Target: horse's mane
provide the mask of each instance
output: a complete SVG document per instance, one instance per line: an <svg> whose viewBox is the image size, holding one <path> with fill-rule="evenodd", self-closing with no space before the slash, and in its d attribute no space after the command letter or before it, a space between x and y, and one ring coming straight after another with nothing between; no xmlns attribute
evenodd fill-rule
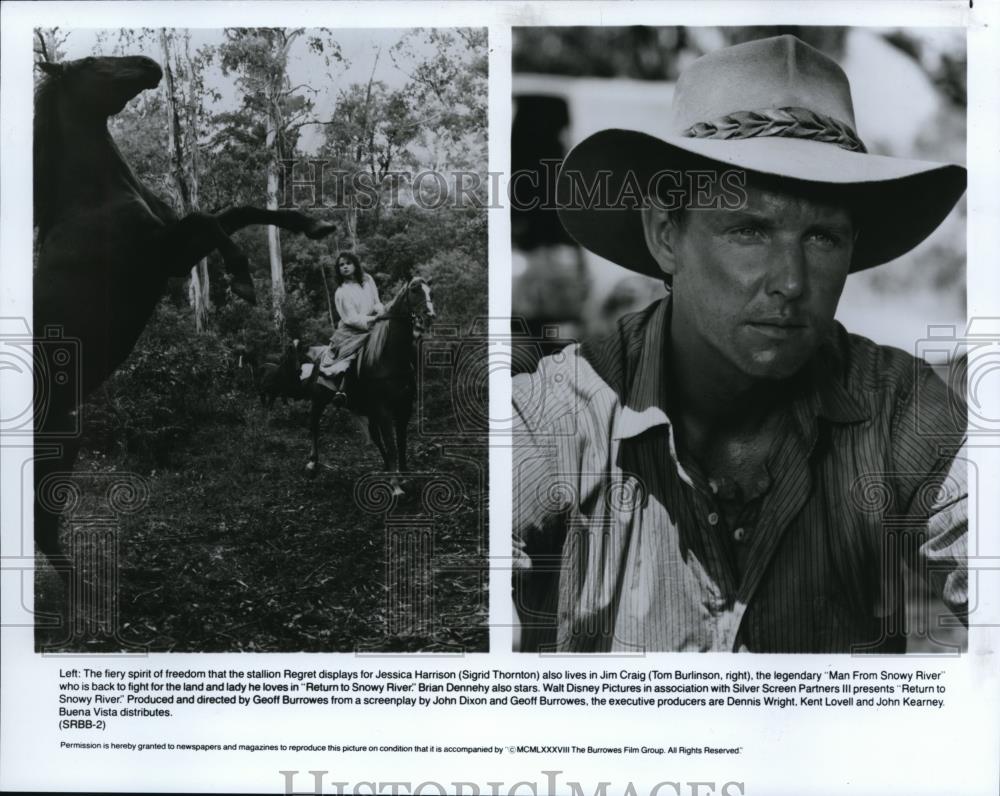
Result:
<svg viewBox="0 0 1000 796"><path fill-rule="evenodd" d="M52 76L44 76L36 88L34 98L33 145L33 191L34 225L38 227L40 240L48 226L54 189L53 180L58 168L56 160L62 148L57 112L58 80Z"/></svg>
<svg viewBox="0 0 1000 796"><path fill-rule="evenodd" d="M363 368L373 367L381 357L385 349L388 338L389 320L374 324L361 352L359 359L359 365ZM405 283L399 290L390 302L385 308L385 315L391 315L397 304L404 299L408 289L409 283Z"/></svg>

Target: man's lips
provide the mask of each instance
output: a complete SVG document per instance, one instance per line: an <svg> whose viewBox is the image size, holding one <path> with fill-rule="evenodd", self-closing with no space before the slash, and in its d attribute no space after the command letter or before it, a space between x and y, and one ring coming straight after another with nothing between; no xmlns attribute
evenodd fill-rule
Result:
<svg viewBox="0 0 1000 796"><path fill-rule="evenodd" d="M808 328L806 323L796 319L780 318L753 319L746 324L757 333L772 339L786 339L802 332Z"/></svg>

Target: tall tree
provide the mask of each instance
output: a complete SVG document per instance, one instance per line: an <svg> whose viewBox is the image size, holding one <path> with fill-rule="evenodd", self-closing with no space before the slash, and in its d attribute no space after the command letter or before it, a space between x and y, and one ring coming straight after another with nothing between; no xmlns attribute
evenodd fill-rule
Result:
<svg viewBox="0 0 1000 796"><path fill-rule="evenodd" d="M485 184L488 63L486 29L416 30L405 33L388 53L393 65L407 77L406 85L392 91L374 76L382 52L377 50L368 83L356 83L341 91L333 118L326 128L322 155L332 160L336 169L347 176L337 201L347 209L347 227L353 241L359 210L372 210L370 230L379 228L389 176L401 166L438 172L470 168L482 172L480 184ZM421 188L440 195L440 179L425 180ZM363 179L365 191L352 190ZM455 179L448 181L448 190L455 191Z"/></svg>
<svg viewBox="0 0 1000 796"><path fill-rule="evenodd" d="M486 28L455 28L451 29L414 29L405 33L390 52L394 65L410 79L404 89L415 107L421 110L419 135L426 159L433 159L424 165L439 168L481 168L486 161L487 150L486 133L488 121L487 91L488 77L488 41Z"/></svg>
<svg viewBox="0 0 1000 796"><path fill-rule="evenodd" d="M199 135L203 111L201 100L205 90L203 75L204 68L212 56L211 48L203 48L195 58L191 56L189 31L160 29L159 38L164 74L163 86L167 116L168 147L171 164L171 177L177 201L184 216L199 209L199 184L200 166ZM191 269L188 294L198 333L206 330L211 306L208 262L206 257Z"/></svg>
<svg viewBox="0 0 1000 796"><path fill-rule="evenodd" d="M160 92L144 92L113 118L112 125L121 134L119 144L142 179L168 198L176 211L184 215L200 208L202 134L210 121L205 99L218 100L220 94L206 86L205 73L214 56L214 48L207 44L192 54L190 30L141 28L98 32L93 50L94 54L130 55L139 52L156 58L165 72ZM204 259L191 270L187 286L187 300L192 308L197 332L205 331L211 307L208 260ZM156 127L156 135L150 135L149 126Z"/></svg>
<svg viewBox="0 0 1000 796"><path fill-rule="evenodd" d="M60 62L64 56L63 46L69 37L69 33L61 32L59 27L52 28L35 28L34 54L36 62Z"/></svg>
<svg viewBox="0 0 1000 796"><path fill-rule="evenodd" d="M265 185L266 207L277 210L281 194L281 162L293 155L301 127L316 122L313 112L314 103L305 93L317 94L317 89L307 84L292 85L288 76L288 60L294 44L303 37L310 51L324 56L328 66L332 60L342 60L338 45L327 36L307 35L305 29L243 28L225 30L225 41L219 48L223 72L236 74L236 81L243 94L243 111L262 126L267 159ZM284 328L283 304L285 297L284 273L279 232L276 227L268 227L268 248L275 324L280 333Z"/></svg>
<svg viewBox="0 0 1000 796"><path fill-rule="evenodd" d="M409 144L416 138L420 123L407 93L403 90L390 91L383 82L374 80L374 68L367 84L356 83L341 91L333 118L327 126L321 154L333 160L336 169L346 177L338 187L342 195L337 197L338 203L346 207L348 232L352 245L355 239L358 209L373 210L377 220L381 209L381 195L392 169L401 161L410 161Z"/></svg>

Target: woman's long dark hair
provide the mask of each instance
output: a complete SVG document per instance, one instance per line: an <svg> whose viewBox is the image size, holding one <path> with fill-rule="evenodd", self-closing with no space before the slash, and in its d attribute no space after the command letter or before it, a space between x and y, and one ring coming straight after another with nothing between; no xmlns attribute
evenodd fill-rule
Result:
<svg viewBox="0 0 1000 796"><path fill-rule="evenodd" d="M363 285L365 273L361 265L360 258L352 252L343 252L338 255L335 261L334 275L338 288L344 283L345 279L340 272L340 263L345 260L354 265L354 274L349 278L356 281L359 285Z"/></svg>

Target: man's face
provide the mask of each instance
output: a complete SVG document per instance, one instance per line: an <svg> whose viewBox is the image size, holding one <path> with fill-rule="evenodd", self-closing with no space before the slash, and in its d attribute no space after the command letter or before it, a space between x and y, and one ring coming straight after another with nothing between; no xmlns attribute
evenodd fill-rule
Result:
<svg viewBox="0 0 1000 796"><path fill-rule="evenodd" d="M665 226L673 255L673 343L703 361L705 367L730 368L752 379L782 379L793 375L808 361L830 329L850 265L855 233L847 208L816 197L787 193L772 185L765 187L747 182L745 206L739 209L690 209Z"/></svg>

